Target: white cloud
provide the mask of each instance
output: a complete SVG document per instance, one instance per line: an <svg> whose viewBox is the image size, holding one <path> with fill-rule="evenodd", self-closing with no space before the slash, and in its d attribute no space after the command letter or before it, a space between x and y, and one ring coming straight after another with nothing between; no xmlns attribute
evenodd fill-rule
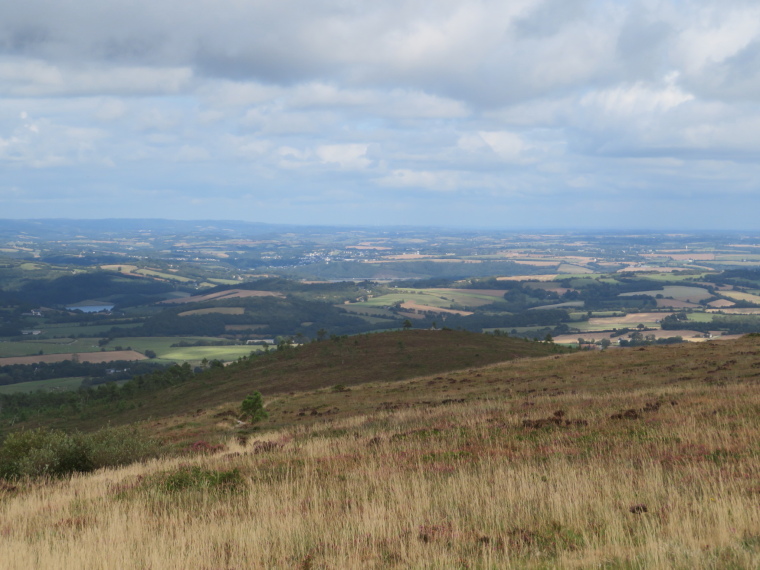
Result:
<svg viewBox="0 0 760 570"><path fill-rule="evenodd" d="M371 164L371 160L366 157L368 145L364 144L338 144L336 145L322 145L317 147L315 153L320 160L324 163L333 164L338 164L341 168L349 170L360 170L366 168Z"/></svg>
<svg viewBox="0 0 760 570"><path fill-rule="evenodd" d="M58 65L37 59L7 58L0 60L0 87L6 96L17 97L43 97L67 95L75 96L112 94L129 95L175 94L187 88L194 76L190 67L178 67L172 68L139 66L115 67L102 65Z"/></svg>
<svg viewBox="0 0 760 570"><path fill-rule="evenodd" d="M647 116L653 113L666 112L684 103L695 99L694 95L683 91L676 83L678 73L668 75L664 86L657 88L646 85L641 82L631 85L621 85L591 93L583 97L580 101L580 105L595 107L602 112L611 115L624 115L628 117L640 116Z"/></svg>
<svg viewBox="0 0 760 570"><path fill-rule="evenodd" d="M720 7L710 8L699 11L691 26L685 26L673 48L676 58L682 62L686 73L699 73L709 64L719 64L736 55L752 43L757 41L760 34L760 8L734 8L728 3Z"/></svg>
<svg viewBox="0 0 760 570"><path fill-rule="evenodd" d="M397 169L382 177L375 180L379 185L388 187L421 189L439 192L452 192L458 188L457 174L452 172L442 171L415 171L408 169Z"/></svg>

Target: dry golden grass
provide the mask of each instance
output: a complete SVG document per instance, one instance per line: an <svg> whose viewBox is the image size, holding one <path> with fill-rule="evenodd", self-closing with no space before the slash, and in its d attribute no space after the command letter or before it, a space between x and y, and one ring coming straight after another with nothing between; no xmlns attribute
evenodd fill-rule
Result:
<svg viewBox="0 0 760 570"><path fill-rule="evenodd" d="M748 365L739 374L726 367L715 382L641 383L641 388L617 386L563 391L501 391L498 383L477 399L444 402L431 384L428 405L408 405L403 398L370 412L287 427L261 435L242 445L233 438L222 452L152 462L60 481L15 483L0 491L0 564L4 568L112 569L261 568L751 568L760 567L760 421L760 396L756 380L743 373L757 363L758 351L747 342L736 346ZM181 470L183 464L214 472L240 471L242 485L236 490L209 487L167 491L160 486L164 477ZM603 355L581 355L541 360L544 370L562 363L572 373L599 370ZM492 379L528 366L523 360L513 365L496 365L477 373ZM625 357L645 363L655 353L631 351ZM417 380L395 384L400 389L421 384Z"/></svg>

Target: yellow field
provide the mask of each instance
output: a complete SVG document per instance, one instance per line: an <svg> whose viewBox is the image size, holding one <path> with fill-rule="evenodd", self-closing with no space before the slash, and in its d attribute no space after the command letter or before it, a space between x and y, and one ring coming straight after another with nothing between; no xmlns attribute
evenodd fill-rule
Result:
<svg viewBox="0 0 760 570"><path fill-rule="evenodd" d="M723 308L721 309L708 309L707 312L712 313L717 313L747 315L753 315L760 314L760 308Z"/></svg>
<svg viewBox="0 0 760 570"><path fill-rule="evenodd" d="M560 275L554 272L553 274L539 275L533 275L511 276L497 277L497 280L510 281L553 281Z"/></svg>
<svg viewBox="0 0 760 570"><path fill-rule="evenodd" d="M736 291L722 291L721 294L722 295L736 300L747 301L760 304L760 296L742 292Z"/></svg>
<svg viewBox="0 0 760 570"><path fill-rule="evenodd" d="M429 312L451 314L455 314L465 316L473 315L473 312L441 308L410 302L403 302L400 307L411 310L421 312Z"/></svg>

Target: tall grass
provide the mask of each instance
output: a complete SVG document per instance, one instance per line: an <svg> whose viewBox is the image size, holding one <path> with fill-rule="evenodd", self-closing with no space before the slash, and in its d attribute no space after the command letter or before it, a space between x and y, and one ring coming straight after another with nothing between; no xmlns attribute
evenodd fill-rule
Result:
<svg viewBox="0 0 760 570"><path fill-rule="evenodd" d="M0 564L4 568L123 568L238 568L760 568L760 425L760 395L754 383L724 385L697 385L618 391L592 397L583 393L535 397L529 407L523 398L489 399L439 407L379 412L276 431L242 445L233 439L224 450L211 455L164 459L57 480L6 483L0 495Z"/></svg>

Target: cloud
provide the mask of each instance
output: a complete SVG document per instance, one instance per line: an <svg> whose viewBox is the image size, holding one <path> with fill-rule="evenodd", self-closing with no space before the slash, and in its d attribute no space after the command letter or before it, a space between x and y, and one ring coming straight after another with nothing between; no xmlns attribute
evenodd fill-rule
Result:
<svg viewBox="0 0 760 570"><path fill-rule="evenodd" d="M342 169L355 170L360 170L366 168L371 164L371 160L366 157L367 153L368 145L364 144L340 144L338 145L321 145L316 148L316 155L323 163L330 164L338 164Z"/></svg>
<svg viewBox="0 0 760 570"><path fill-rule="evenodd" d="M8 200L8 211L24 211L22 196L59 196L67 186L66 204L96 188L105 188L103 209L123 211L118 202L136 191L167 198L154 201L170 217L170 202L182 196L198 199L215 192L219 209L246 195L259 213L267 204L300 220L310 220L310 209L342 221L341 208L372 221L375 212L393 213L372 200L374 189L436 212L437 220L456 219L466 202L468 211L522 221L531 210L535 220L551 220L545 209L566 207L578 193L605 201L595 211L612 211L630 197L646 195L669 208L688 193L694 220L707 219L709 196L731 191L750 199L760 191L760 141L760 7L748 0L445 0L432 3L397 0L361 5L341 0L283 0L279 2L95 0L31 0L0 5L0 155L5 187L18 189ZM208 202L194 210L189 199L182 214L206 214Z"/></svg>
<svg viewBox="0 0 760 570"><path fill-rule="evenodd" d="M4 94L11 97L70 96L115 94L123 96L138 95L173 94L182 91L192 79L192 69L185 67L178 68L126 67L107 67L102 65L78 67L53 64L37 59L10 59L0 60L0 85Z"/></svg>
<svg viewBox="0 0 760 570"><path fill-rule="evenodd" d="M407 169L399 169L391 172L385 176L377 179L377 183L382 186L397 188L408 188L420 190L425 190L437 192L451 192L457 189L459 185L458 176L455 172L439 171L415 171Z"/></svg>

